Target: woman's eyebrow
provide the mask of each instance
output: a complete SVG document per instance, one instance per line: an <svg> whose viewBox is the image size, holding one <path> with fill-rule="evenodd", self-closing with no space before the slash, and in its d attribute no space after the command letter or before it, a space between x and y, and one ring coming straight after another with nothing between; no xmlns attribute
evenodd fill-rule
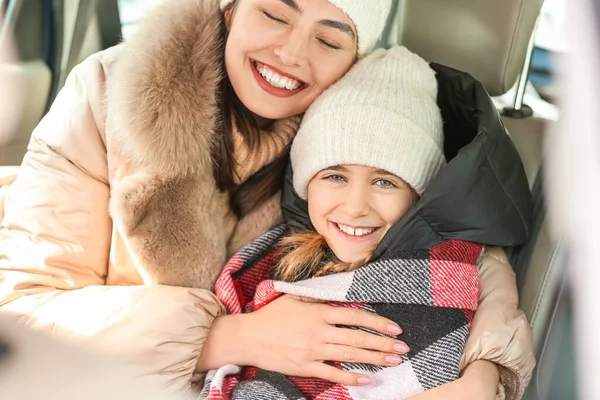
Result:
<svg viewBox="0 0 600 400"><path fill-rule="evenodd" d="M297 4L295 0L280 0L280 1L288 6L293 10L301 14L303 13L303 9Z"/></svg>
<svg viewBox="0 0 600 400"><path fill-rule="evenodd" d="M354 31L350 25L339 21L329 20L322 20L318 22L324 26L336 29L351 36L353 40L356 39L356 35ZM292 1L294 0L289 0Z"/></svg>
<svg viewBox="0 0 600 400"><path fill-rule="evenodd" d="M335 29L336 29L351 36L353 40L356 39L356 35L353 29L349 24L338 21L330 20L329 19L318 21L321 25ZM302 14L304 10L301 8L295 0L278 0L283 3L289 7L296 12Z"/></svg>

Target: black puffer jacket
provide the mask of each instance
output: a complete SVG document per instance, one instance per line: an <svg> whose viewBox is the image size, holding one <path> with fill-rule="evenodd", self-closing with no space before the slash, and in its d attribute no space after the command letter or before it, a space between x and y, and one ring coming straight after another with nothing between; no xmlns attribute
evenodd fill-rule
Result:
<svg viewBox="0 0 600 400"><path fill-rule="evenodd" d="M489 96L480 83L467 74L443 66L432 64L438 79L438 104L444 117L445 155L448 163L431 183L417 204L389 230L372 258L393 256L394 251L415 248L427 248L449 239L457 239L498 246L517 246L527 241L531 231L532 204L525 173L519 156ZM486 360L498 364L500 373L500 386L497 399L519 400L531 378L535 362L533 353L531 329L523 312L519 310L516 285L514 275L505 257L499 249L491 249L484 258L480 272L481 282L479 310L475 315L463 355L463 361ZM293 188L291 166L287 172L282 195L282 207L285 220L291 226L301 230L312 229L305 201L298 197Z"/></svg>
<svg viewBox="0 0 600 400"><path fill-rule="evenodd" d="M514 246L522 244L529 238L532 207L530 192L521 160L489 96L481 84L467 74L444 66L432 64L432 68L437 72L438 86L438 102L444 121L444 152L448 163L430 184L421 198L413 208L386 233L373 258L378 258L389 251L431 247L445 240L457 239L498 246ZM285 220L291 226L302 230L313 229L308 217L307 204L295 193L292 183L292 167L287 170L282 199L282 206Z"/></svg>

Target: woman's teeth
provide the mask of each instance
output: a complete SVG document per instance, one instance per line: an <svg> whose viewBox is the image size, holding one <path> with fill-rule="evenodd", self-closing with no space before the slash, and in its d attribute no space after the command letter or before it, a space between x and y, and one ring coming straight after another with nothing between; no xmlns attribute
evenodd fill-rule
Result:
<svg viewBox="0 0 600 400"><path fill-rule="evenodd" d="M292 90L298 89L302 84L302 83L294 79L282 76L276 72L265 66L256 62L253 64L262 77L268 82L275 87L283 89Z"/></svg>
<svg viewBox="0 0 600 400"><path fill-rule="evenodd" d="M367 235L373 232L377 228L355 228L348 226L340 224L336 224L339 229L343 232L349 235L359 237Z"/></svg>

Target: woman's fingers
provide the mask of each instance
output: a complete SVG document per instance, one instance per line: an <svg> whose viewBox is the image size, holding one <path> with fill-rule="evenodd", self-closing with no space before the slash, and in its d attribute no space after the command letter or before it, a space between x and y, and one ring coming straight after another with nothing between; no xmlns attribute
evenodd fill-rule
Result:
<svg viewBox="0 0 600 400"><path fill-rule="evenodd" d="M325 360L331 361L377 365L386 367L399 365L402 361L401 355L367 350L354 347L339 345L327 345L324 350Z"/></svg>
<svg viewBox="0 0 600 400"><path fill-rule="evenodd" d="M308 297L293 295L285 295L296 300L308 303L324 303L327 301L321 300L320 300Z"/></svg>
<svg viewBox="0 0 600 400"><path fill-rule="evenodd" d="M307 372L309 376L325 380L331 382L337 383L349 386L362 386L370 384L371 382L370 378L366 375L349 372L341 370L329 365L319 362L311 363L311 366Z"/></svg>
<svg viewBox="0 0 600 400"><path fill-rule="evenodd" d="M326 321L331 325L342 325L365 328L388 335L398 335L402 333L401 329L397 324L390 320L373 314L363 310L350 308L327 306L322 306L327 308L324 315Z"/></svg>
<svg viewBox="0 0 600 400"><path fill-rule="evenodd" d="M381 336L361 330L344 328L333 327L328 333L327 338L327 343L352 347L358 349L372 350L385 353L400 354L405 354L410 351L409 347L403 342L392 338Z"/></svg>

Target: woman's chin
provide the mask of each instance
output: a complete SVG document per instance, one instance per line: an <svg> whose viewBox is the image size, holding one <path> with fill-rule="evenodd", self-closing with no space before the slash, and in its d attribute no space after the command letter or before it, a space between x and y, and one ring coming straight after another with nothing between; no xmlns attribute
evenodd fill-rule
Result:
<svg viewBox="0 0 600 400"><path fill-rule="evenodd" d="M258 121L265 120L269 121L283 119L291 117L302 114L305 110L293 110L295 109L281 107L281 105L274 104L270 105L264 104L258 107L250 107L246 106L257 118Z"/></svg>

